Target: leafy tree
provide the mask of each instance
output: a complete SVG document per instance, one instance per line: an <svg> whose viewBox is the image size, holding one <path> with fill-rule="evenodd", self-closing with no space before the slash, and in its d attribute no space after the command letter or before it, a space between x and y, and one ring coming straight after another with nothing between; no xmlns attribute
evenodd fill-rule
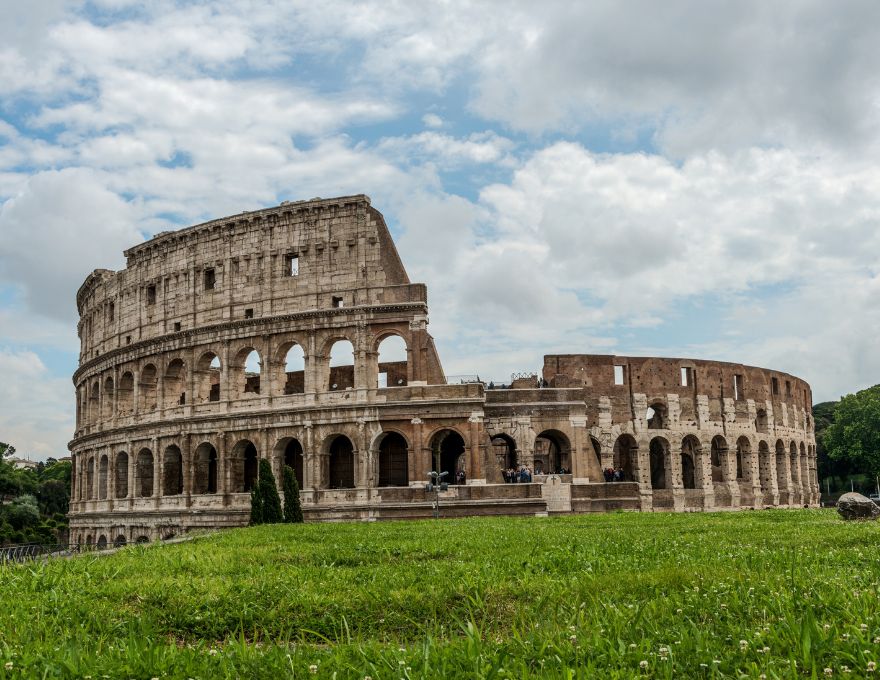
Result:
<svg viewBox="0 0 880 680"><path fill-rule="evenodd" d="M283 521L282 509L275 478L271 468L270 462L266 459L261 459L259 466L259 485L263 503L263 523L279 523Z"/></svg>
<svg viewBox="0 0 880 680"><path fill-rule="evenodd" d="M880 474L880 384L842 398L834 410L833 421L823 432L821 439L831 461L846 461L853 470L868 473L873 476Z"/></svg>
<svg viewBox="0 0 880 680"><path fill-rule="evenodd" d="M40 483L37 496L42 514L50 516L57 514L64 514L68 512L70 496L69 488L62 480L50 479Z"/></svg>
<svg viewBox="0 0 880 680"><path fill-rule="evenodd" d="M294 470L290 466L284 465L283 470L284 513L284 521L288 523L301 523L304 521L301 504L298 484Z"/></svg>
<svg viewBox="0 0 880 680"><path fill-rule="evenodd" d="M6 519L13 528L17 530L24 530L28 528L36 526L40 521L40 516L38 504L35 497L28 495L24 495L16 498L12 502L5 510L5 515Z"/></svg>

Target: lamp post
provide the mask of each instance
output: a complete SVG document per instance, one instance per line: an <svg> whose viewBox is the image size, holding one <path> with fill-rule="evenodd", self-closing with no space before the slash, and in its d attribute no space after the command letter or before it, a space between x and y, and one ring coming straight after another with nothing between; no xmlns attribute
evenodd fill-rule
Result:
<svg viewBox="0 0 880 680"><path fill-rule="evenodd" d="M448 483L440 481L448 475L448 471L438 472L434 470L427 472L428 480L425 490L429 492L434 491L435 497L433 504L433 517L438 520L440 516L440 502L439 491L448 489Z"/></svg>

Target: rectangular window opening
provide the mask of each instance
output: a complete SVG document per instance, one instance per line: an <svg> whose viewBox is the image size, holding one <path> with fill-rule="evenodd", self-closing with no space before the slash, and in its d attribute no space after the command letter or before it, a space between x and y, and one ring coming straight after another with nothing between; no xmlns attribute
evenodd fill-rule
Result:
<svg viewBox="0 0 880 680"><path fill-rule="evenodd" d="M216 281L216 274L214 268L209 268L204 270L204 286L205 290L211 290L215 289Z"/></svg>
<svg viewBox="0 0 880 680"><path fill-rule="evenodd" d="M681 386L690 386L692 383L692 368L688 367L681 367L680 371L681 375Z"/></svg>
<svg viewBox="0 0 880 680"><path fill-rule="evenodd" d="M614 385L624 385L624 365L614 365Z"/></svg>
<svg viewBox="0 0 880 680"><path fill-rule="evenodd" d="M110 302L108 308L108 319L110 323L113 323L115 318L115 304L112 302Z"/></svg>
<svg viewBox="0 0 880 680"><path fill-rule="evenodd" d="M249 309L245 309L245 314L244 312L245 319L252 319L254 316L254 312L253 308L247 308Z"/></svg>
<svg viewBox="0 0 880 680"><path fill-rule="evenodd" d="M792 395L791 382L788 380L785 381L786 391L786 397L790 398Z"/></svg>
<svg viewBox="0 0 880 680"><path fill-rule="evenodd" d="M131 344L132 340L132 336L128 335L130 336L126 336L126 344L129 345Z"/></svg>
<svg viewBox="0 0 880 680"><path fill-rule="evenodd" d="M146 289L146 305L154 305L156 301L156 285L149 285Z"/></svg>
<svg viewBox="0 0 880 680"><path fill-rule="evenodd" d="M387 372L380 372L378 376L378 388L385 388L388 386L387 382L388 376Z"/></svg>
<svg viewBox="0 0 880 680"><path fill-rule="evenodd" d="M181 322L175 322L173 326L174 330L174 332L178 332L181 331Z"/></svg>
<svg viewBox="0 0 880 680"><path fill-rule="evenodd" d="M777 378L772 376L771 380L772 394L774 395L778 395L779 393L779 383Z"/></svg>
<svg viewBox="0 0 880 680"><path fill-rule="evenodd" d="M297 254L294 254L286 256L285 275L292 277L298 276L299 272L299 258Z"/></svg>
<svg viewBox="0 0 880 680"><path fill-rule="evenodd" d="M734 396L735 400L740 400L742 397L743 380L741 375L734 375Z"/></svg>
<svg viewBox="0 0 880 680"><path fill-rule="evenodd" d="M344 307L344 302L342 297L334 296L332 298L332 306L335 308L340 308Z"/></svg>

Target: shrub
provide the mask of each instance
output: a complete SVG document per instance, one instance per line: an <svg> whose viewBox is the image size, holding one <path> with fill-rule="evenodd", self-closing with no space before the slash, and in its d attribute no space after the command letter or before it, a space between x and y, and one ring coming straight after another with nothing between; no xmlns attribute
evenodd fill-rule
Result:
<svg viewBox="0 0 880 680"><path fill-rule="evenodd" d="M278 492L275 478L271 468L270 462L266 459L261 459L259 467L259 487L263 505L263 514L262 519L263 523L279 523L283 521L281 502Z"/></svg>
<svg viewBox="0 0 880 680"><path fill-rule="evenodd" d="M251 505L250 524L253 525L263 524L264 505L261 490L261 486L258 482L254 486L251 492Z"/></svg>
<svg viewBox="0 0 880 680"><path fill-rule="evenodd" d="M284 465L283 471L284 511L284 521L288 523L301 523L304 522L300 499L299 489L294 470L290 466Z"/></svg>

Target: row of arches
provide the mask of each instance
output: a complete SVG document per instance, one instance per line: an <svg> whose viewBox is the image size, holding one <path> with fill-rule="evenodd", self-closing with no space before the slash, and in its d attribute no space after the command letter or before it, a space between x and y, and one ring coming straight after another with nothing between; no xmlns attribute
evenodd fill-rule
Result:
<svg viewBox="0 0 880 680"><path fill-rule="evenodd" d="M355 387L357 354L351 342L343 338L328 344L325 357L308 357L302 345L294 341L283 342L274 351L269 361L264 361L256 347L249 345L239 347L230 353L225 370L219 348L202 350L189 367L183 357L174 357L163 365L149 360L138 370L134 368L122 371L117 378L110 375L89 381L78 389L78 421L80 425L95 423L118 416L125 416L188 404L199 404L271 394L275 396L303 393L309 388L313 390L340 391ZM406 386L410 380L409 349L404 338L396 334L386 334L377 341L375 348L375 388ZM309 364L319 363L323 359L327 360L324 375L319 384L307 379Z"/></svg>
<svg viewBox="0 0 880 680"><path fill-rule="evenodd" d="M98 455L81 454L76 457L79 468L74 481L74 499L83 501L132 498L169 497L191 494L239 493L250 492L257 480L260 454L254 442L243 438L231 448L228 456L222 458L213 442L203 441L193 449L191 456L185 456L178 444L169 444L157 455L148 447L141 447L136 454L123 451ZM288 436L277 441L270 455L280 488L282 465L290 466L295 472L299 486L330 489L345 489L358 487L360 459L354 441L344 434L329 436L316 455L308 455L299 439ZM371 452L375 471L375 487L408 486L410 481L410 446L405 436L396 430L381 433ZM465 468L465 440L455 429L441 429L431 438L432 464L434 470L445 473L451 484Z"/></svg>

